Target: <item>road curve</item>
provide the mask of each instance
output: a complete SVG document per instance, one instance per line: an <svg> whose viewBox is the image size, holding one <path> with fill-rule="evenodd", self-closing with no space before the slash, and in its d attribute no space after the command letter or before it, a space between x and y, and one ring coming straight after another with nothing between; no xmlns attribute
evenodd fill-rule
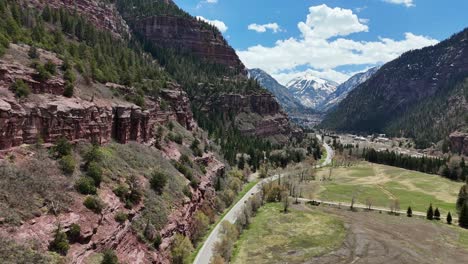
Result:
<svg viewBox="0 0 468 264"><path fill-rule="evenodd" d="M197 255L193 263L196 264L209 264L213 254L213 250L214 246L219 239L220 235L221 222L225 221L229 221L231 223L235 223L239 214L243 210L243 206L248 200L251 196L255 194L260 192L262 184L271 181L278 179L279 175L275 175L268 178L264 179L258 183L241 198L221 220L215 227L205 241L203 245ZM324 142L323 145L326 150L327 156L323 163L317 167L325 166L331 164L333 156L333 151L329 145ZM320 139L321 140L320 136L316 136Z"/></svg>

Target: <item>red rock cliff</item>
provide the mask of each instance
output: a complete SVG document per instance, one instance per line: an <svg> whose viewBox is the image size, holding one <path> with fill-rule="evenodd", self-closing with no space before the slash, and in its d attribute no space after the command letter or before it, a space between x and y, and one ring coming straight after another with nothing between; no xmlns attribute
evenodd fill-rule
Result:
<svg viewBox="0 0 468 264"><path fill-rule="evenodd" d="M144 110L137 106L129 103L115 103L97 99L92 102L77 98L68 98L46 94L35 95L33 99L25 101L19 101L11 97L0 97L0 149L5 149L25 144L33 144L40 138L47 143L53 143L60 137L64 136L70 140L92 140L102 143L106 143L113 139L120 143L125 143L129 141L148 142L154 138L154 124L159 123L165 123L171 120L177 121L191 131L195 126L188 99L183 91L179 89L162 91L162 96L171 106L163 111L157 102L151 108Z"/></svg>
<svg viewBox="0 0 468 264"><path fill-rule="evenodd" d="M236 54L233 48L228 45L222 34L203 25L203 23L193 18L187 17L165 16L154 16L136 20L134 24L134 30L147 39L165 48L168 48L183 52L188 52L194 55L212 62L235 68L244 69L244 66Z"/></svg>

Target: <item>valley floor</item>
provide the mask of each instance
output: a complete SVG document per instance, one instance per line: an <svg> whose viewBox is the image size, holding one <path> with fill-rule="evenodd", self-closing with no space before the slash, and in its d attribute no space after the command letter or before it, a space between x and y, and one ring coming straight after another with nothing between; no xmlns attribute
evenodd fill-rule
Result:
<svg viewBox="0 0 468 264"><path fill-rule="evenodd" d="M340 209L321 206L317 207L303 204L293 205L292 210L289 214L280 213L281 205L277 204L270 204L265 206L253 220L250 228L243 233L238 243L233 263L317 263L321 264L330 263L356 264L364 263L464 263L468 258L468 230L464 230L455 226L449 226L443 222L429 221L419 218L409 218L403 215L397 216L364 211L352 212L348 209Z"/></svg>

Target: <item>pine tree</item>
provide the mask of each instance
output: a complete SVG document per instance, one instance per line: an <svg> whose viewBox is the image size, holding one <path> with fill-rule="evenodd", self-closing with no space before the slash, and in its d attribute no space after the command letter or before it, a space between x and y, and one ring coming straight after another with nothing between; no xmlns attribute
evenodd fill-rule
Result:
<svg viewBox="0 0 468 264"><path fill-rule="evenodd" d="M459 226L468 229L468 206L466 202L461 208L459 216Z"/></svg>
<svg viewBox="0 0 468 264"><path fill-rule="evenodd" d="M434 212L434 219L436 220L440 220L440 213L438 208L436 208Z"/></svg>
<svg viewBox="0 0 468 264"><path fill-rule="evenodd" d="M433 220L434 216L434 213L433 208L431 203L427 211L427 216L425 217L429 220Z"/></svg>
<svg viewBox="0 0 468 264"><path fill-rule="evenodd" d="M409 206L407 210L407 215L408 217L412 217L412 208Z"/></svg>
<svg viewBox="0 0 468 264"><path fill-rule="evenodd" d="M452 217L450 212L448 212L446 220L447 220L447 224L451 225L452 223Z"/></svg>

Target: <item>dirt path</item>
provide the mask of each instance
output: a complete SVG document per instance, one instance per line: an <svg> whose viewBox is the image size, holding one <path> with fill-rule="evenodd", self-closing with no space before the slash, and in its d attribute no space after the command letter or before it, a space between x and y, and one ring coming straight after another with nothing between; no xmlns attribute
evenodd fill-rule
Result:
<svg viewBox="0 0 468 264"><path fill-rule="evenodd" d="M312 259L309 263L320 264L331 263L336 264L385 263L405 264L424 263L465 263L468 259L468 250L460 248L456 244L459 235L450 227L433 223L419 219L413 219L402 216L399 217L369 212L351 212L347 210L327 208L312 208L304 206L310 210L321 210L338 216L344 220L348 233L342 247L331 253Z"/></svg>

